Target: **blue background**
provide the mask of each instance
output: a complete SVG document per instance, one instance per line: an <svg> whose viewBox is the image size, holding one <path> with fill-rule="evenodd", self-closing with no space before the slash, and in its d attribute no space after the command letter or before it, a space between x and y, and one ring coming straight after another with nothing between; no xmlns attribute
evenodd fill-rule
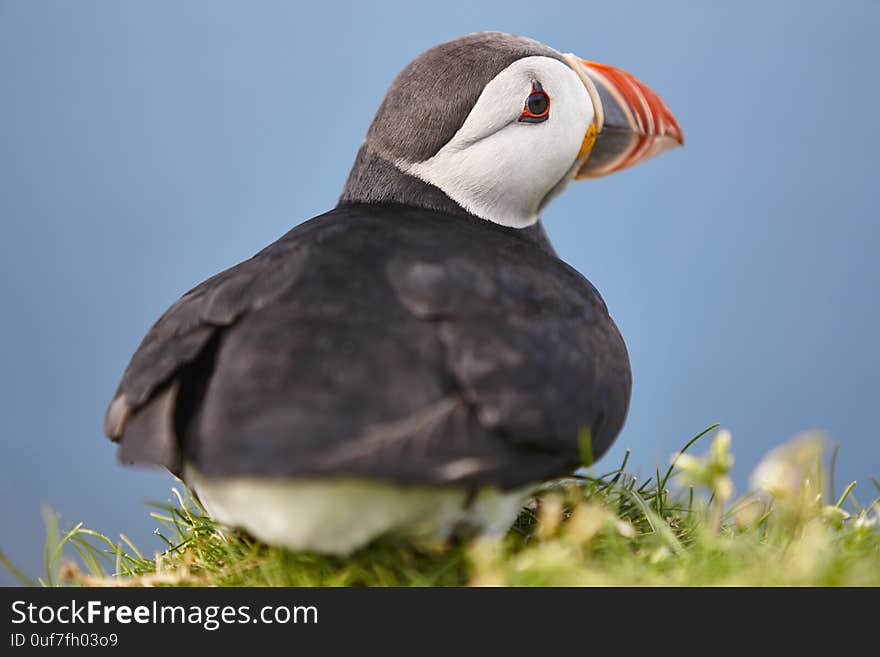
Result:
<svg viewBox="0 0 880 657"><path fill-rule="evenodd" d="M733 431L738 489L762 453L802 430L820 427L842 445L838 479L859 479L856 496L874 497L868 475L880 475L876 412L880 390L878 218L880 6L877 1L580 2L304 3L280 2L61 2L0 0L0 364L0 498L0 546L31 574L39 572L43 537L40 504L49 503L63 518L158 548L143 500L168 498L173 479L162 472L121 468L101 431L103 411L131 354L157 315L193 284L249 256L298 223L333 206L371 117L392 78L411 58L435 43L475 30L494 29L532 36L556 48L629 69L656 89L674 110L686 135L687 147L609 178L573 185L544 215L548 231L561 255L601 290L629 345L635 377L630 419L603 466L614 467L628 447L645 476L709 422L718 421Z"/></svg>

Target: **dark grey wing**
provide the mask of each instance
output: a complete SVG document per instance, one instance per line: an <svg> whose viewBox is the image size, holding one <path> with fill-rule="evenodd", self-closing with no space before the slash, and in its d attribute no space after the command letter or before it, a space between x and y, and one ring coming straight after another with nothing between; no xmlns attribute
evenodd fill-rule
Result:
<svg viewBox="0 0 880 657"><path fill-rule="evenodd" d="M563 474L580 462L579 435L590 429L596 458L608 447L623 423L629 396L630 376L625 347L599 296L584 278L514 230L506 231L479 220L393 207L343 207L299 227L255 258L204 283L182 299L153 328L134 357L108 413L107 433L121 441L121 460L157 463L179 473L184 462L214 476L252 475L274 477L359 476L418 484L493 485L508 489Z"/></svg>
<svg viewBox="0 0 880 657"><path fill-rule="evenodd" d="M385 267L391 254L410 248L402 239L410 234L399 216L386 217L378 209L363 213L338 211L324 228L306 237L310 248L309 262L296 283L267 304L244 313L218 337L208 380L190 406L191 413L179 431L185 461L211 475L313 476L359 476L427 484L470 469L462 459L495 458L506 445L478 437L482 431L447 370L442 346L434 326L414 316L400 302L387 280ZM445 234L420 225L412 234L429 241ZM336 218L344 224L344 231L331 233ZM197 388L185 380L184 388Z"/></svg>
<svg viewBox="0 0 880 657"><path fill-rule="evenodd" d="M293 240L283 238L252 258L208 279L187 293L166 311L148 332L130 361L105 416L105 432L112 440L120 442L120 460L131 462L143 462L163 465L176 474L181 470L180 451L174 425L179 392L178 379L183 369L198 359L224 328L230 326L244 313L266 306L296 282L307 258L307 250Z"/></svg>
<svg viewBox="0 0 880 657"><path fill-rule="evenodd" d="M344 214L346 230L313 246L308 266L298 281L271 304L245 314L221 336L214 358L211 377L182 436L184 458L203 472L216 476L255 475L274 477L358 476L416 484L514 487L564 474L581 462L580 436L589 430L596 459L604 452L622 427L629 398L630 372L624 344L600 297L582 276L533 244L487 225L441 215L399 211L386 215L378 208Z"/></svg>
<svg viewBox="0 0 880 657"><path fill-rule="evenodd" d="M585 278L551 255L516 247L500 258L480 261L459 257L398 257L390 264L389 277L401 301L413 314L434 324L445 350L445 362L462 395L475 410L480 425L489 433L503 436L511 445L561 455L568 464L577 465L583 457L584 439L588 436L592 459L598 459L610 446L624 424L631 392L631 371L625 344L601 297Z"/></svg>

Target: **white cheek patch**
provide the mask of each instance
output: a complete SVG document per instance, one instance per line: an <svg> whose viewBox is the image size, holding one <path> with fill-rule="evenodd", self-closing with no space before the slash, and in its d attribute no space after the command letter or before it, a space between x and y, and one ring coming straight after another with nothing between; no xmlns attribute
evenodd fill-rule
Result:
<svg viewBox="0 0 880 657"><path fill-rule="evenodd" d="M559 193L571 176L584 135L593 118L593 107L587 91L575 72L562 62L551 58L537 56L520 59L504 70L487 85L459 131L435 156L421 163L396 162L400 169L438 187L468 211L478 216L502 225L521 228L534 224L549 195ZM550 99L550 118L542 123L526 123L518 121L533 80L539 80Z"/></svg>

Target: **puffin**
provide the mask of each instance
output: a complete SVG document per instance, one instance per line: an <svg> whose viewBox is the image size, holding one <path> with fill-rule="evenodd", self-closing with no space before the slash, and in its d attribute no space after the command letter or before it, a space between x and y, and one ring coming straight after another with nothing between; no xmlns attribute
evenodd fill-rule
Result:
<svg viewBox="0 0 880 657"><path fill-rule="evenodd" d="M395 77L368 130L335 208L295 227L251 258L213 276L183 295L150 327L124 373L105 416L105 434L117 444L121 463L161 466L183 480L215 521L287 549L345 556L383 536L428 539L506 532L536 488L603 456L620 432L628 412L632 375L625 343L600 294L585 277L559 258L541 225L540 214L572 181L608 175L684 143L673 113L655 92L623 70L559 52L533 39L497 32L479 32L441 43L416 57Z"/></svg>

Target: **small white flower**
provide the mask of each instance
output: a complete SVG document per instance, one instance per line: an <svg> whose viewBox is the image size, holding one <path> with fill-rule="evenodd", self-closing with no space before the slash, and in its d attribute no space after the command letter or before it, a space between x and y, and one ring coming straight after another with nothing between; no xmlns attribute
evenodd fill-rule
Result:
<svg viewBox="0 0 880 657"><path fill-rule="evenodd" d="M732 439L730 432L722 428L714 435L709 454L702 458L680 453L674 456L672 461L683 476L684 481L691 485L704 487L710 490L721 503L725 502L732 497L734 490L733 482L728 473L734 462L734 458L730 451Z"/></svg>
<svg viewBox="0 0 880 657"><path fill-rule="evenodd" d="M853 524L854 528L861 533L866 534L871 532L878 524L878 517L876 514L872 517L863 512L856 519Z"/></svg>
<svg viewBox="0 0 880 657"><path fill-rule="evenodd" d="M617 531L622 537L630 539L635 538L637 532L634 526L627 520L617 518L615 521L615 527Z"/></svg>
<svg viewBox="0 0 880 657"><path fill-rule="evenodd" d="M821 456L825 443L824 436L817 432L809 432L800 435L769 452L754 470L750 479L751 487L755 490L762 490L777 498L790 498L802 495L805 491L805 482L809 481Z"/></svg>
<svg viewBox="0 0 880 657"><path fill-rule="evenodd" d="M828 520L835 521L842 521L850 518L850 514L845 510L833 505L825 505L822 509L822 516Z"/></svg>

